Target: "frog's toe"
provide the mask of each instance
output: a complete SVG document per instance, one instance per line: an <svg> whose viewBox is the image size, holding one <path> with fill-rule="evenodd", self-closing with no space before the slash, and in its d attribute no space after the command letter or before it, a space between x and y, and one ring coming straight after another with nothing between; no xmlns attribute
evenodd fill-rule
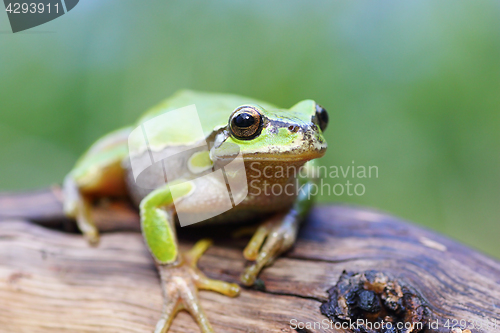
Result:
<svg viewBox="0 0 500 333"><path fill-rule="evenodd" d="M79 210L76 216L76 220L78 228L82 233L84 237L91 246L97 246L99 242L100 237L99 236L99 232L90 215L90 208L84 208L84 210Z"/></svg>
<svg viewBox="0 0 500 333"><path fill-rule="evenodd" d="M235 284L207 278L196 266L197 262L203 253L210 245L212 241L206 240L201 240L191 250L182 255L182 260L180 264L176 266L169 266L159 265L159 268L162 284L164 300L162 315L156 326L155 333L163 333L167 332L178 311L183 310L187 310L197 322L200 328L201 332L206 333L214 332L204 312L198 297L198 290L211 290L233 297L238 295L240 291L239 286Z"/></svg>
<svg viewBox="0 0 500 333"><path fill-rule="evenodd" d="M262 269L266 266L270 265L280 253L287 249L283 249L283 241L280 237L276 236L272 236L267 239L265 244L252 265L246 268L241 277L241 281L246 285L249 286L253 285L258 275Z"/></svg>
<svg viewBox="0 0 500 333"><path fill-rule="evenodd" d="M271 220L267 222L262 224L255 232L253 236L246 247L243 252L244 258L250 261L255 261L263 244L270 232L273 225Z"/></svg>
<svg viewBox="0 0 500 333"><path fill-rule="evenodd" d="M89 245L93 246L97 246L98 245L100 240L99 232L96 227L95 230L91 230L87 232L84 232L84 237L87 241Z"/></svg>
<svg viewBox="0 0 500 333"><path fill-rule="evenodd" d="M263 224L257 231L250 241L244 251L244 255L246 259L255 261L251 266L247 267L241 276L241 280L245 285L249 286L253 285L258 275L263 268L272 264L277 257L291 247L295 241L297 233L297 225L288 221L288 216L284 217L281 215Z"/></svg>
<svg viewBox="0 0 500 333"><path fill-rule="evenodd" d="M204 239L199 241L194 245L192 249L184 254L184 259L186 262L186 264L192 268L194 273L193 277L195 281L196 286L200 289L213 291L218 292L227 296L233 297L237 296L240 292L240 288L237 284L225 282L225 281L210 279L205 276L197 267L197 263L199 259L212 243L212 241L208 239Z"/></svg>
<svg viewBox="0 0 500 333"><path fill-rule="evenodd" d="M71 215L67 214L70 216L75 217L77 226L80 231L90 246L97 246L100 239L99 235L99 231L92 219L90 215L90 208L84 206L79 208Z"/></svg>
<svg viewBox="0 0 500 333"><path fill-rule="evenodd" d="M164 301L162 315L155 328L155 333L163 333L167 332L179 310L186 310L191 314L198 324L202 333L210 333L214 332L204 312L199 300L197 290L197 286L192 276L191 270L184 265L179 267L171 267L161 270L163 292L164 296Z"/></svg>

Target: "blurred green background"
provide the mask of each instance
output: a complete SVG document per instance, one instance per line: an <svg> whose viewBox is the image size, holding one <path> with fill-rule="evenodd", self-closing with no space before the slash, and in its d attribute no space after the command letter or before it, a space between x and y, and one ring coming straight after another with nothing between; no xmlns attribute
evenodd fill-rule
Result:
<svg viewBox="0 0 500 333"><path fill-rule="evenodd" d="M322 164L342 166L354 165L379 166L379 179L361 180L366 187L365 196L322 196L321 201L347 202L379 208L444 233L496 257L500 256L500 1L491 1L290 1L179 1L85 0L61 18L25 32L11 34L6 13L0 13L0 187L2 191L38 188L59 182L85 148L104 133L134 121L141 112L181 88L237 93L263 99L286 108L305 98L315 99L329 111L331 120L327 135L329 150Z"/></svg>

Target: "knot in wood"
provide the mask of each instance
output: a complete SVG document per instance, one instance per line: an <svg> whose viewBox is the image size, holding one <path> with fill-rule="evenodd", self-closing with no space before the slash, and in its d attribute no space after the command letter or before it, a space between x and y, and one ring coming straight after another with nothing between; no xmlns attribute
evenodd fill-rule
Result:
<svg viewBox="0 0 500 333"><path fill-rule="evenodd" d="M336 285L328 290L329 299L320 306L321 313L334 322L349 323L349 328L356 333L415 333L425 331L429 321L429 312L425 302L416 290L408 284L382 272L374 271L367 271L360 273L348 272L344 271L340 277Z"/></svg>

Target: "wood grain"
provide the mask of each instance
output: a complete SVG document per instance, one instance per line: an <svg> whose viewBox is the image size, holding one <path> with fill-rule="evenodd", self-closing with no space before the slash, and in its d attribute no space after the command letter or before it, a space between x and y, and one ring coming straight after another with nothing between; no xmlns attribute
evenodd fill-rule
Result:
<svg viewBox="0 0 500 333"><path fill-rule="evenodd" d="M230 298L211 292L199 292L208 316L217 332L331 332L344 331L319 327L297 331L289 326L291 319L305 323L320 323L326 318L319 310L321 303L327 300L327 290L336 284L343 271L360 273L373 270L387 274L412 287L424 301L430 312L428 320L439 320L439 327L425 332L451 332L444 325L448 319L473 321L471 332L500 332L500 262L442 236L376 211L340 205L316 207L302 229L296 246L260 275L266 290L244 289L240 297ZM100 227L105 232L98 247L89 247L80 235L55 229L72 223L63 218L57 189L14 195L0 195L0 332L101 332L151 332L159 315L161 296L158 275L138 229L137 213L126 206L115 202L101 204L97 214ZM200 268L210 277L238 283L239 276L246 263L241 253L248 239L231 238L232 227L212 228L182 228L180 232L181 246L187 250L197 239L210 236L216 241L200 261ZM171 332L198 332L197 326L188 314L180 313L174 322ZM53 229L35 224L27 220L36 221Z"/></svg>

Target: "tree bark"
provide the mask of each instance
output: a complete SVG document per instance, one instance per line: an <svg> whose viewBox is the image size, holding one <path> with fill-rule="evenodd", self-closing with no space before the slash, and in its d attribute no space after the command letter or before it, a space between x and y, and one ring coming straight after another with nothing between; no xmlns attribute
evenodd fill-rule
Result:
<svg viewBox="0 0 500 333"><path fill-rule="evenodd" d="M382 317L395 325L413 323L413 328L393 332L460 332L461 323L464 332L500 332L500 262L438 234L374 210L342 205L315 207L301 230L296 245L262 273L256 287L244 289L238 298L229 298L212 292L202 291L200 297L208 317L217 332L389 332L387 326L379 329L367 326ZM0 332L110 332L151 332L160 314L161 294L158 275L140 234L137 212L125 204L114 202L101 203L96 209L97 222L103 233L98 247L90 247L79 234L61 230L75 231L72 222L63 217L59 188L29 193L0 195ZM238 283L240 274L247 263L241 254L249 237L237 238L232 237L233 225L214 228L179 228L180 248L187 249L198 239L208 237L214 238L214 244L200 260L199 266L209 277ZM187 313L179 313L170 332L199 332L196 324ZM340 327L350 321L361 320L360 325L345 329ZM414 325L420 321L422 330Z"/></svg>

